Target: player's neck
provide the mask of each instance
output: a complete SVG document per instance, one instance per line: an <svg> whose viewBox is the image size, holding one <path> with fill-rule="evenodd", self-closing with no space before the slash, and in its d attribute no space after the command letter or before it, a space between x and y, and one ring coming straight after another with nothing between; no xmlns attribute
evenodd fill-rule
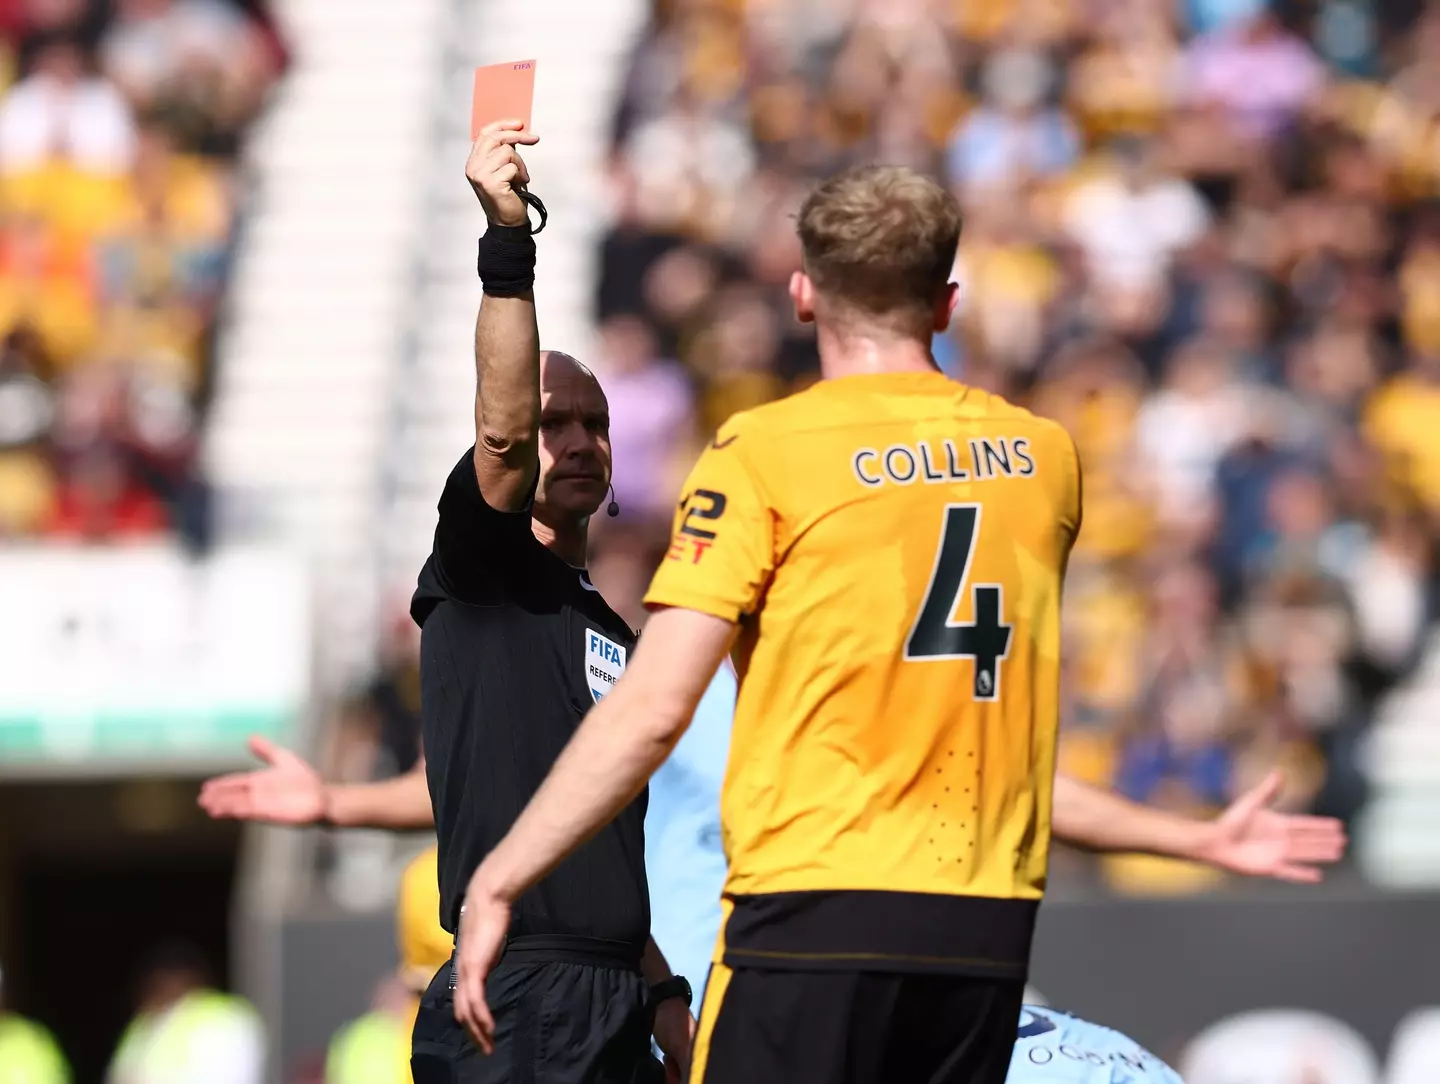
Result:
<svg viewBox="0 0 1440 1084"><path fill-rule="evenodd" d="M938 368L931 353L929 339L880 331L837 330L821 326L817 330L817 342L822 378L835 379L856 375L884 373L935 372Z"/></svg>
<svg viewBox="0 0 1440 1084"><path fill-rule="evenodd" d="M558 557L574 568L585 568L588 554L588 517L577 522L553 526L537 518L532 517L532 531L537 540Z"/></svg>

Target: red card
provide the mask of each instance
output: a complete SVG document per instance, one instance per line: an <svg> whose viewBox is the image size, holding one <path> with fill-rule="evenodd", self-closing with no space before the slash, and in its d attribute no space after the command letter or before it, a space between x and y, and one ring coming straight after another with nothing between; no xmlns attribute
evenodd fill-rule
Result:
<svg viewBox="0 0 1440 1084"><path fill-rule="evenodd" d="M511 119L522 121L526 129L530 128L536 69L536 60L532 59L490 65L477 68L474 74L471 126L471 141L477 138L482 128L497 121Z"/></svg>

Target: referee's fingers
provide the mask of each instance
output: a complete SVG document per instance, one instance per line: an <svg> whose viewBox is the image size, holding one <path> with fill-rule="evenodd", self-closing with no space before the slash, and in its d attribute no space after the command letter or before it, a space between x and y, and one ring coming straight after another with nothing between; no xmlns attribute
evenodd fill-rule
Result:
<svg viewBox="0 0 1440 1084"><path fill-rule="evenodd" d="M468 965L462 955L461 966L454 995L454 1004L456 1019L468 1033L477 1046L487 1055L492 1054L494 1049L494 1021L484 997L484 979L473 965Z"/></svg>
<svg viewBox="0 0 1440 1084"><path fill-rule="evenodd" d="M493 125L482 129L472 148L472 152L477 148L482 152L487 152L496 146L533 145L539 142L539 137L522 129L504 129ZM505 125L519 125L518 121L499 122Z"/></svg>
<svg viewBox="0 0 1440 1084"><path fill-rule="evenodd" d="M1275 872L1278 879L1292 883L1301 884L1311 884L1320 883L1323 879L1323 873L1315 867L1292 863L1285 863Z"/></svg>
<svg viewBox="0 0 1440 1084"><path fill-rule="evenodd" d="M513 162L501 166L493 172L492 179L501 183L514 185L519 184L520 168Z"/></svg>
<svg viewBox="0 0 1440 1084"><path fill-rule="evenodd" d="M213 816L233 816L243 812L249 805L251 794L250 773L238 773L206 781L202 786L198 800L200 806Z"/></svg>

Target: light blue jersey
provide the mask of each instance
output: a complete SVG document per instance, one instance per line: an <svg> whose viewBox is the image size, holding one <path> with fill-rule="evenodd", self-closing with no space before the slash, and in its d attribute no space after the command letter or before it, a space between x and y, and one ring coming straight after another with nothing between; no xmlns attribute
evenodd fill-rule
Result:
<svg viewBox="0 0 1440 1084"><path fill-rule="evenodd" d="M727 868L721 839L719 807L737 693L736 676L728 663L721 665L695 713L692 725L651 781L646 828L646 862L652 905L652 934L674 973L685 976L693 986L697 1012L721 921L720 899Z"/></svg>
<svg viewBox="0 0 1440 1084"><path fill-rule="evenodd" d="M1166 1064L1123 1034L1050 1008L1026 1005L1023 1010L1006 1084L1182 1084L1180 1076Z"/></svg>

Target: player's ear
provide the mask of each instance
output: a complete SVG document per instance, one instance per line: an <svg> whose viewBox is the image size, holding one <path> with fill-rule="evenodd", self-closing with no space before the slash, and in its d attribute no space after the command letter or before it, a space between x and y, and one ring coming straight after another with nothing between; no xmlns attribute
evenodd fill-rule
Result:
<svg viewBox="0 0 1440 1084"><path fill-rule="evenodd" d="M797 320L802 323L813 323L815 318L814 295L814 286L812 280L802 271L795 271L790 278L789 291L794 307Z"/></svg>
<svg viewBox="0 0 1440 1084"><path fill-rule="evenodd" d="M937 300L934 316L934 323L933 330L938 333L947 330L952 320L960 298L960 285L956 282L949 282L941 298Z"/></svg>

